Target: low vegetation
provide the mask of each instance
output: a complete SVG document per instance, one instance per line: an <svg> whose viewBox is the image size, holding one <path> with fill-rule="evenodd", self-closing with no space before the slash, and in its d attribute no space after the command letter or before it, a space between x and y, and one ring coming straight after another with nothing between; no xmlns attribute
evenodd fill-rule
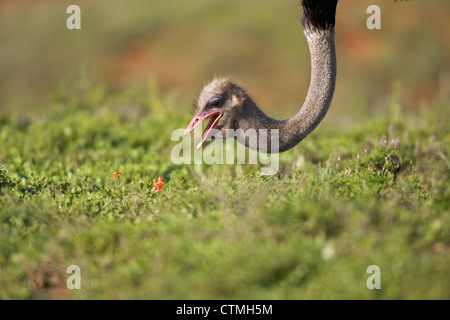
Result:
<svg viewBox="0 0 450 320"><path fill-rule="evenodd" d="M265 176L259 173L260 165L173 165L170 155L174 144L170 139L173 129L186 127L190 120L189 112L175 112L176 101L169 94L162 98L154 85L121 93L113 93L87 82L62 85L55 93L55 108L44 115L2 115L0 121L0 299L36 299L47 298L251 299L359 298L366 299L449 298L450 233L449 229L450 169L448 154L450 135L446 121L429 116L400 120L394 115L399 112L394 105L389 113L341 128L322 125L300 145L280 157L280 169L277 175ZM66 285L68 265L78 265L81 270L81 290L69 290ZM366 268L377 264L381 270L381 290L368 290ZM154 180L163 177L159 193L154 193Z"/></svg>

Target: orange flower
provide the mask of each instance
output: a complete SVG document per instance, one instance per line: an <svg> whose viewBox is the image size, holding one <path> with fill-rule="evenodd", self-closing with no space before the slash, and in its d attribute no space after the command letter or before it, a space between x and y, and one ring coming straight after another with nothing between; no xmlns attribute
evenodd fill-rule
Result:
<svg viewBox="0 0 450 320"><path fill-rule="evenodd" d="M164 178L160 176L158 179L154 179L153 182L153 187L154 185L153 192L157 193L162 192L163 186L164 186L164 182L162 181Z"/></svg>
<svg viewBox="0 0 450 320"><path fill-rule="evenodd" d="M117 179L118 179L121 177L119 176L123 174L118 171L117 171L115 172L114 173L114 180Z"/></svg>

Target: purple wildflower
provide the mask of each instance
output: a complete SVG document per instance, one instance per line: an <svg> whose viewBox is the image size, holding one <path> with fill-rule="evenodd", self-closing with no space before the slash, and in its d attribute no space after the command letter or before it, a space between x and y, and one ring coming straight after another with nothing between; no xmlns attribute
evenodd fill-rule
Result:
<svg viewBox="0 0 450 320"><path fill-rule="evenodd" d="M399 141L396 137L393 141L392 139L392 145L396 147L399 145Z"/></svg>

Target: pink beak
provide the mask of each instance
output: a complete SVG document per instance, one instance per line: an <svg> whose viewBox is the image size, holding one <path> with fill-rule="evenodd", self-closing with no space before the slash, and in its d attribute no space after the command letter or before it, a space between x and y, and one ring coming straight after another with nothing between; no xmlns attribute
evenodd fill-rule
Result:
<svg viewBox="0 0 450 320"><path fill-rule="evenodd" d="M204 120L208 118L212 117L210 120L207 125L203 134L201 142L198 144L197 148L201 148L204 143L206 140L210 132L214 127L218 121L222 116L222 112L220 109L214 108L213 109L209 109L205 110L199 114L194 116L192 120L184 132L183 136L185 136L191 132ZM216 115L216 114L219 114L215 117L212 116Z"/></svg>

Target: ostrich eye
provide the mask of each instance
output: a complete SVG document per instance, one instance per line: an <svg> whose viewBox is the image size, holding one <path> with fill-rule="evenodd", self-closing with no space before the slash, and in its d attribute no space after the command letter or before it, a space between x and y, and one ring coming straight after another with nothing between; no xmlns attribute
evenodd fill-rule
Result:
<svg viewBox="0 0 450 320"><path fill-rule="evenodd" d="M209 100L208 105L207 103L208 107L218 107L220 105L221 99L219 98L211 98L213 99Z"/></svg>

